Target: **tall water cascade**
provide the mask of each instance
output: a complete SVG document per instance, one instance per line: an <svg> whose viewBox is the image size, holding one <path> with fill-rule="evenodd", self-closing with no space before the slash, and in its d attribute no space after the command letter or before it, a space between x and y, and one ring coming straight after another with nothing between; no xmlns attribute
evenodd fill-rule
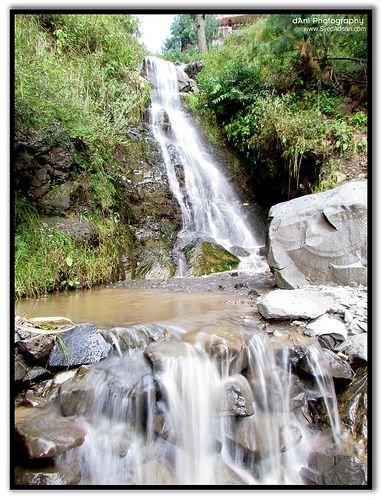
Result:
<svg viewBox="0 0 382 500"><path fill-rule="evenodd" d="M99 349L102 354L95 363L75 362L68 371L68 353L64 351L62 364L51 365L61 369L44 389L49 396L41 412L43 419L49 413L67 425L72 423L83 431L83 441L71 433L55 460L55 466L65 471L77 468L80 472L76 480L78 485L154 486L188 485L251 486L325 484L327 470L345 457L348 445L338 409L332 362L316 337L304 336L301 321L281 320L276 328L271 319L264 321L249 302L246 310L240 300L228 309L228 296L219 295L219 311L200 308L191 313L192 294L187 293L187 308L181 309L179 295L148 295L145 287L143 295L132 289L135 299L127 304L124 295L122 308L129 313L120 326L84 324L84 330L90 327L83 350ZM212 239L228 249L237 246L248 250L249 256L241 262L245 269L260 270L265 266L257 251L263 242L254 235L238 199L224 176L205 149L194 126L181 108L175 66L170 63L151 57L146 59L147 71L153 86L151 125L166 165L168 182L182 212L182 229L178 237L181 242L196 236ZM147 308L161 312L169 301L172 307L165 319L147 319ZM142 322L131 313L140 307ZM338 469L329 472L337 482ZM176 282L205 281L185 278ZM198 299L203 303L209 300L205 294ZM232 280L232 276L224 274L217 277ZM40 397L29 400L39 404Z"/></svg>
<svg viewBox="0 0 382 500"><path fill-rule="evenodd" d="M170 187L180 207L182 215L182 230L179 237L182 242L192 233L205 238L211 238L228 250L232 247L241 247L249 251L250 256L241 258L241 269L254 271L264 270L267 266L258 254L258 250L263 244L260 237L256 237L248 222L239 200L228 182L206 149L194 125L184 112L181 106L176 69L172 63L155 57L147 57L145 61L148 78L153 86L150 114L152 131L160 146L167 172ZM177 172L176 165L178 161L182 165L183 171L181 175Z"/></svg>

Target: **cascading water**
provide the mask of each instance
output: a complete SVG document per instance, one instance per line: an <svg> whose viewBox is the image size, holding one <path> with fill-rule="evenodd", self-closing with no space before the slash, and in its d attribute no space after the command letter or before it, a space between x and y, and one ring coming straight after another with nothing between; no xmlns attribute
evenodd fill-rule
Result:
<svg viewBox="0 0 382 500"><path fill-rule="evenodd" d="M236 195L226 179L204 147L196 129L181 107L176 70L173 64L155 57L147 57L145 61L147 74L153 86L151 110L151 124L153 133L159 144L167 171L169 185L180 207L182 215L182 230L179 236L182 242L190 234L212 239L226 248L241 247L249 251L250 257L241 257L241 270L262 271L267 269L264 259L260 259L258 250L263 244L260 237L255 237L247 221L246 216ZM176 167L178 161L183 167L184 180L180 179Z"/></svg>
<svg viewBox="0 0 382 500"><path fill-rule="evenodd" d="M340 446L342 437L333 383L328 366L319 344L307 345L305 355L311 370L308 381L300 380L293 371L290 354L292 341L278 341L243 321L223 321L218 324L206 324L207 318L184 328L175 321L165 325L148 324L116 329L108 334L114 353L79 378L71 389L74 399L65 400L65 382L60 389L58 400L65 415L71 415L78 402L78 393L83 399L76 416L86 429L85 443L61 455L57 463L80 462L82 485L304 485L303 469L308 465L312 452ZM151 113L152 130L161 148L170 187L181 209L183 224L179 239L194 235L212 239L229 249L236 246L248 249L251 255L244 263L259 271L265 266L255 250L262 244L252 233L239 202L227 181L204 149L194 126L181 109L175 67L170 63L151 57L146 59L147 73L153 85ZM309 397L323 398L329 425L323 429L307 419L309 412ZM183 258L179 246L173 250L179 263L178 274L182 275ZM181 162L183 174L178 173Z"/></svg>
<svg viewBox="0 0 382 500"><path fill-rule="evenodd" d="M233 338L232 325L203 328L196 332L173 328L166 341L151 342L145 350L141 346L133 347L141 342L143 331L153 336L159 332L157 325L146 325L127 329L113 338L114 354L91 370L77 382L76 391L83 396L81 421L87 432L84 444L63 454L58 460L58 464L77 462L81 464L82 484L101 485L169 485L173 484L186 485L251 485L304 484L300 472L308 462L310 453L331 443L330 433L307 427L294 394L294 376L291 372L288 346L274 345L265 333L239 325ZM323 383L324 374L319 370L316 381L316 390L323 390L335 443L338 444L339 426L335 398L328 402L332 395L330 385ZM309 361L316 371L320 355L320 346L308 347ZM243 343L239 357L235 346L239 340Z"/></svg>

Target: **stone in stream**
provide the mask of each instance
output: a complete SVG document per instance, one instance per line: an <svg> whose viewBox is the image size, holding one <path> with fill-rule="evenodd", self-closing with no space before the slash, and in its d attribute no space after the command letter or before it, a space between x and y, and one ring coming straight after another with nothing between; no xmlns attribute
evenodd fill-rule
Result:
<svg viewBox="0 0 382 500"><path fill-rule="evenodd" d="M49 371L44 368L40 366L35 366L31 368L30 368L24 377L23 380L25 382L37 381L39 379L47 378L51 375Z"/></svg>
<svg viewBox="0 0 382 500"><path fill-rule="evenodd" d="M48 411L44 409L36 408L17 407L15 415L15 429L18 440L30 459L52 458L57 456L72 448L80 445L84 442L85 436L85 431L81 425L75 420L71 418L67 418L56 415L51 409Z"/></svg>
<svg viewBox="0 0 382 500"><path fill-rule="evenodd" d="M17 467L15 471L15 484L25 486L55 486L78 485L81 479L81 472L79 463L77 460L73 460L69 463L61 464L62 465L46 468L41 468L25 469L21 467Z"/></svg>
<svg viewBox="0 0 382 500"><path fill-rule="evenodd" d="M93 364L98 362L107 357L112 347L105 340L95 325L87 323L78 324L70 331L62 334L50 354L49 359L49 366L56 367L75 366L85 364Z"/></svg>
<svg viewBox="0 0 382 500"><path fill-rule="evenodd" d="M41 330L41 332L31 331L21 328L18 329L16 324L16 328L18 332L20 339L17 344L22 351L24 351L30 355L36 360L43 359L47 357L54 346L56 337L56 334L52 334L52 333Z"/></svg>
<svg viewBox="0 0 382 500"><path fill-rule="evenodd" d="M273 206L269 213L270 223L268 233L268 264L274 274L278 288L300 288L310 284L325 283L334 283L343 285L366 284L367 280L367 181L359 181L344 184L331 190L298 198Z"/></svg>
<svg viewBox="0 0 382 500"><path fill-rule="evenodd" d="M343 359L330 350L322 347L322 352L323 352L327 361L327 367L328 373L324 373L325 375L329 375L334 378L341 379L351 380L354 375L353 371L350 365ZM306 356L300 360L297 366L304 371L312 375L314 374L313 369ZM321 367L323 371L325 367Z"/></svg>
<svg viewBox="0 0 382 500"><path fill-rule="evenodd" d="M210 357L219 362L222 373L232 374L239 373L247 367L248 363L247 343L253 334L253 328L249 330L243 327L228 325L208 325L197 331L189 332L183 336L183 341L191 343L196 346L201 347Z"/></svg>
<svg viewBox="0 0 382 500"><path fill-rule="evenodd" d="M339 345L336 349L337 350L344 353L349 357L349 361L352 365L353 360L359 359L367 362L368 358L367 337L367 333L362 333L350 337Z"/></svg>
<svg viewBox="0 0 382 500"><path fill-rule="evenodd" d="M336 339L343 341L347 339L347 330L345 325L342 321L332 318L329 315L325 314L310 322L305 329L303 333L309 336L313 336L330 335Z"/></svg>
<svg viewBox="0 0 382 500"><path fill-rule="evenodd" d="M349 429L352 436L359 448L359 456L366 456L368 443L368 370L367 366L362 366L356 370L354 378L344 391L337 395L339 412L344 426Z"/></svg>
<svg viewBox="0 0 382 500"><path fill-rule="evenodd" d="M129 327L115 327L108 330L103 330L102 334L107 341L108 342L113 345L117 345L122 352L132 349L139 348L141 349L147 347L148 344L152 342L158 342L170 340L171 335L166 328L161 325L152 323L146 323L148 324L136 325Z"/></svg>
<svg viewBox="0 0 382 500"><path fill-rule="evenodd" d="M308 467L302 467L300 473L306 484L312 485L339 486L361 486L367 484L367 466L356 457L345 455L333 455L326 453L313 452L309 458Z"/></svg>
<svg viewBox="0 0 382 500"><path fill-rule="evenodd" d="M24 378L29 368L29 366L23 355L20 353L16 353L14 361L15 365L14 378L15 382L21 382Z"/></svg>
<svg viewBox="0 0 382 500"><path fill-rule="evenodd" d="M266 319L282 320L297 319L314 319L329 311L336 311L338 306L334 300L323 296L316 292L305 290L273 290L260 298L257 303L259 313Z"/></svg>
<svg viewBox="0 0 382 500"><path fill-rule="evenodd" d="M88 380L75 377L63 383L59 389L59 402L62 414L65 416L82 415L86 414L89 411L93 404L95 399L95 386Z"/></svg>
<svg viewBox="0 0 382 500"><path fill-rule="evenodd" d="M187 343L183 342L169 340L168 342L154 343L149 344L147 348L145 349L144 354L149 360L152 363L154 371L162 371L166 365L169 359L176 359L189 356L191 347Z"/></svg>
<svg viewBox="0 0 382 500"><path fill-rule="evenodd" d="M241 417L247 417L254 414L252 390L246 378L239 374L235 374L224 381L226 397L226 409L229 413L229 414Z"/></svg>
<svg viewBox="0 0 382 500"><path fill-rule="evenodd" d="M155 459L150 461L146 462L142 465L142 471L143 485L177 485L176 478L172 469L161 459Z"/></svg>

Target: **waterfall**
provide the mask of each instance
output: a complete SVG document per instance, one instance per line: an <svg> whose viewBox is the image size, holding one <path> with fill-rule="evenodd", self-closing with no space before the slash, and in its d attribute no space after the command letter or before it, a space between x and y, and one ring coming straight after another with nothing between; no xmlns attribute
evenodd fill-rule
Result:
<svg viewBox="0 0 382 500"><path fill-rule="evenodd" d="M300 399L294 400L296 383L291 372L288 346L275 345L266 334L246 327L237 327L235 344L245 338L240 358L232 352L227 354L225 341L220 345L223 351L216 349L216 343L223 330L230 337L232 328L228 324L222 329L202 329L196 332L187 332L172 340L151 343L146 349L116 346L114 355L100 363L77 382L77 388L84 401L93 401L79 418L86 430L86 439L82 445L63 454L58 460L58 464L79 461L81 468L81 484L100 485L145 485L154 484L203 485L230 484L247 485L304 484L300 472L308 462L311 453L332 444L330 432L308 427L300 405ZM316 391L325 399L335 444L339 443L339 423L335 397L330 382L324 379L316 364L322 362L319 344L309 351L310 362L315 368ZM233 402L238 405L246 411L234 410ZM228 387L235 387L235 392L226 391ZM155 330L155 324L145 328Z"/></svg>
<svg viewBox="0 0 382 500"><path fill-rule="evenodd" d="M204 238L211 238L228 250L235 246L245 248L251 256L242 258L241 269L263 271L268 268L263 260L259 257L258 250L263 244L260 238L255 237L239 200L232 188L206 149L193 123L182 110L175 66L171 63L155 57L147 57L145 61L148 78L153 85L150 115L152 131L160 146L167 173L170 188L181 209L182 217L182 229L180 237L183 242L188 235L198 235ZM180 164L182 168L182 174L177 169Z"/></svg>

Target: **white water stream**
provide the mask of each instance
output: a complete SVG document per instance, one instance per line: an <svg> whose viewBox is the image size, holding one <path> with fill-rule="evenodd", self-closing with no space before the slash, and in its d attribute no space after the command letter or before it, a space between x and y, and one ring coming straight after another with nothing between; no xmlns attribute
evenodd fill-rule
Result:
<svg viewBox="0 0 382 500"><path fill-rule="evenodd" d="M87 410L79 417L88 432L84 444L65 453L58 459L58 463L79 460L82 474L81 485L302 485L301 467L307 466L310 453L339 443L341 433L333 384L318 345L308 346L308 357L313 373L311 385L318 396L323 398L332 432L308 425L305 417L308 406L306 391L291 370L290 345L276 343L258 328L243 325L234 320L209 321L205 315L206 326L194 322L191 326L175 321L166 323L169 337L144 347L163 328L154 325L136 326L116 330L111 336L114 346L114 354L97 365L80 381L84 402L89 399ZM266 266L256 252L262 243L254 237L239 201L223 175L205 150L194 126L181 109L175 67L170 63L151 57L146 60L147 71L153 86L151 113L152 130L161 148L171 189L181 209L183 226L180 238L194 234L213 239L228 249L235 246L246 248L251 254L241 263L256 272ZM180 160L183 175L176 170Z"/></svg>
<svg viewBox="0 0 382 500"><path fill-rule="evenodd" d="M153 86L151 110L151 124L153 133L160 146L167 173L169 185L180 207L182 215L182 230L180 236L183 240L190 234L196 234L205 238L211 238L228 250L232 247L241 247L249 251L249 256L240 258L241 263L238 269L255 272L263 271L268 268L263 258L259 257L259 248L264 245L260 238L255 237L254 232L247 221L247 217L239 200L232 188L206 149L194 125L184 112L181 106L176 69L172 63L155 57L147 57L146 62L147 75ZM183 171L179 174L179 163Z"/></svg>

